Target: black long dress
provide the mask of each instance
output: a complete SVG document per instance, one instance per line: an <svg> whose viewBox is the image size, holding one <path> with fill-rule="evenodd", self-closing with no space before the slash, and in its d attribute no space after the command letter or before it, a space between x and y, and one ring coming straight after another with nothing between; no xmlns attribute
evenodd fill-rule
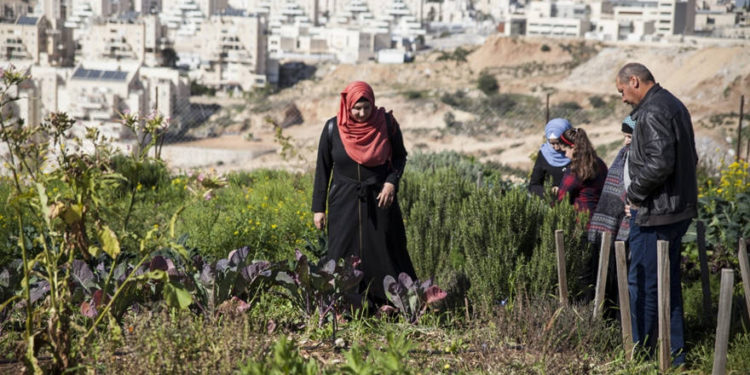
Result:
<svg viewBox="0 0 750 375"><path fill-rule="evenodd" d="M397 278L400 272L405 272L415 279L415 272L406 248L406 235L401 210L396 196L391 206L387 208L378 208L376 198L385 182L393 183L398 191L398 184L406 162L406 152L399 127L394 128L389 138L392 150L391 162L375 167L368 167L357 163L348 156L341 140L334 116L332 130L329 134L328 125L324 127L319 144L312 203L312 212L326 212L326 192L328 196L328 256L337 259L353 254L358 256L362 261L360 267L365 275L361 292L369 287L369 295L377 302L385 302L385 295L383 287L383 279L387 274ZM328 185L332 171L333 177L329 192Z"/></svg>

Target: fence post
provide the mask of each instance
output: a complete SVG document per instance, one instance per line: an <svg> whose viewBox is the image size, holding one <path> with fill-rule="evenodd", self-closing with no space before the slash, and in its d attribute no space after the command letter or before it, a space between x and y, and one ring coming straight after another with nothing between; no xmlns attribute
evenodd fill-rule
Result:
<svg viewBox="0 0 750 375"><path fill-rule="evenodd" d="M747 311L750 316L750 262L748 261L747 246L747 242L744 238L740 238L738 254L738 258L740 265L741 276L743 285L744 295Z"/></svg>
<svg viewBox="0 0 750 375"><path fill-rule="evenodd" d="M659 359L659 365L660 371L665 372L671 367L670 332L671 325L670 312L670 279L669 242L660 240L657 243L657 279L658 305L657 309L658 317Z"/></svg>
<svg viewBox="0 0 750 375"><path fill-rule="evenodd" d="M698 250L701 276L701 280L703 295L703 318L704 322L712 320L713 312L712 308L709 275L706 252L705 231L705 223L699 219L696 224Z"/></svg>
<svg viewBox="0 0 750 375"><path fill-rule="evenodd" d="M598 266L597 278L594 302L593 318L598 319L601 315L603 308L603 306L607 281L610 253L610 249L612 242L612 232L603 232L602 235Z"/></svg>
<svg viewBox="0 0 750 375"><path fill-rule="evenodd" d="M713 375L721 375L725 374L726 370L727 353L730 325L734 271L731 269L722 269L721 276L721 284L715 344L713 369L712 372Z"/></svg>
<svg viewBox="0 0 750 375"><path fill-rule="evenodd" d="M744 103L744 95L742 95L741 98L740 103L739 118L738 122L737 145L735 160L736 161L740 160L740 155L742 139L742 122L744 114L743 115Z"/></svg>
<svg viewBox="0 0 750 375"><path fill-rule="evenodd" d="M559 291L559 297L561 305L567 305L568 301L568 294L566 274L566 260L565 255L564 244L563 231L559 229L555 231L555 239L557 254L558 277Z"/></svg>
<svg viewBox="0 0 750 375"><path fill-rule="evenodd" d="M633 351L632 326L630 308L630 304L628 282L628 278L627 259L625 251L625 243L622 241L615 241L615 248L618 286L622 337L626 360L631 360Z"/></svg>

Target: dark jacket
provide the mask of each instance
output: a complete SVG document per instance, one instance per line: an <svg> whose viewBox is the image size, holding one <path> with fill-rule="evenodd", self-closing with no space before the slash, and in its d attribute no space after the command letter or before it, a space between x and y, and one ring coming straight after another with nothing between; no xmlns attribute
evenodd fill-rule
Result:
<svg viewBox="0 0 750 375"><path fill-rule="evenodd" d="M528 190L540 197L545 197L544 185L548 179L552 179L552 186L559 186L563 176L568 166L568 165L557 167L551 165L545 158L541 151L539 151L529 180Z"/></svg>
<svg viewBox="0 0 750 375"><path fill-rule="evenodd" d="M697 156L690 114L682 102L666 90L655 84L630 115L637 123L633 136L629 160L629 172L631 183L626 194L632 205L637 206L638 213L635 223L641 226L654 226L670 224L697 217L697 181L696 174Z"/></svg>

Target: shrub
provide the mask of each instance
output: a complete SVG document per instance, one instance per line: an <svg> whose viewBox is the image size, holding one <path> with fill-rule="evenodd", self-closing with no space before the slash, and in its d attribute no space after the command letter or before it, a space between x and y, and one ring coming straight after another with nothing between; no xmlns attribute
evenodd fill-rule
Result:
<svg viewBox="0 0 750 375"><path fill-rule="evenodd" d="M542 52L547 52L551 51L551 49L547 44L543 44L540 49L541 49Z"/></svg>
<svg viewBox="0 0 750 375"><path fill-rule="evenodd" d="M484 71L480 73L477 85L478 89L488 96L495 95L499 89L499 85L497 79L492 75Z"/></svg>
<svg viewBox="0 0 750 375"><path fill-rule="evenodd" d="M604 107L608 103L600 96L596 95L588 98L589 101L591 105L595 108L600 108Z"/></svg>
<svg viewBox="0 0 750 375"><path fill-rule="evenodd" d="M564 203L551 207L535 197L530 197L523 186L505 189L493 184L477 186L471 178L477 175L467 162L460 173L458 168L437 167L433 169L418 161L421 172L408 170L403 180L400 195L406 223L409 253L420 278L435 277L438 285L456 285L457 290L462 290L460 279L464 277L470 282L469 295L476 303L486 306L514 296L519 289L544 294L552 293L557 283L554 229L563 229L565 233L571 294L577 294L577 286L574 282L587 253L584 239L585 217L579 217L573 207Z"/></svg>

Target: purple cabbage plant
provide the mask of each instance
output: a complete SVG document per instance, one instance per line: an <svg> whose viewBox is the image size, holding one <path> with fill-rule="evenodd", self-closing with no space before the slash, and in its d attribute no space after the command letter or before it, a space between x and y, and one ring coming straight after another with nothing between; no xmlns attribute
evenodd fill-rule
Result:
<svg viewBox="0 0 750 375"><path fill-rule="evenodd" d="M221 313L231 310L235 312L243 312L250 307L252 300L256 298L264 283L273 283L276 267L268 261L252 260L250 256L250 250L247 246L231 251L226 258L221 259L214 263L204 263L199 259L194 259L200 272L196 274L197 286L203 291L198 294L203 297L198 301L200 305L215 313ZM229 307L236 306L235 310Z"/></svg>
<svg viewBox="0 0 750 375"><path fill-rule="evenodd" d="M358 301L358 287L364 276L363 272L357 269L361 261L357 256L351 256L338 261L324 258L316 264L311 263L305 255L296 249L295 260L290 260L284 269L280 269L276 276L276 283L286 289L284 296L290 300L300 311L306 320L312 319L317 311L318 327L322 327L327 317L332 316L334 336L335 336L337 316L346 301Z"/></svg>
<svg viewBox="0 0 750 375"><path fill-rule="evenodd" d="M382 306L380 310L385 313L398 312L402 315L405 320L413 324L418 323L419 319L425 314L429 306L444 299L448 294L437 286L432 284L432 278L420 283L420 280L414 280L407 274L403 272L399 274L398 280L394 279L391 275L387 275L383 280L383 284L386 296L393 306L386 305Z"/></svg>

